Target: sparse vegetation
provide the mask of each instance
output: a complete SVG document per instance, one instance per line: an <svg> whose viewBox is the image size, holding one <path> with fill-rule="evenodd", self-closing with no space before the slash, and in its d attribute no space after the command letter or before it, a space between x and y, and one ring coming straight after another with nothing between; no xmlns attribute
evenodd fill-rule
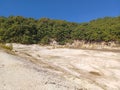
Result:
<svg viewBox="0 0 120 90"><path fill-rule="evenodd" d="M10 50L11 51L13 49L13 45L11 44L7 45L2 43L0 43L0 47L4 49Z"/></svg>

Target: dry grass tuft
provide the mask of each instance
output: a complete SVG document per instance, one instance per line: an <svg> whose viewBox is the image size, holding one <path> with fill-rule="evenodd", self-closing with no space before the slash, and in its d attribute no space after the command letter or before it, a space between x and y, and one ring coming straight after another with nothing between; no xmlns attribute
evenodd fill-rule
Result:
<svg viewBox="0 0 120 90"><path fill-rule="evenodd" d="M7 50L11 50L9 51L13 50L13 45L11 44L7 45L2 43L0 43L0 47Z"/></svg>

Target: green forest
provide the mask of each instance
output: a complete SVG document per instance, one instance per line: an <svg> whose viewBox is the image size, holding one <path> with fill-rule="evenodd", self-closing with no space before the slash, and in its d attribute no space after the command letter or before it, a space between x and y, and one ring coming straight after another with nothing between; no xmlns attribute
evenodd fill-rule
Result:
<svg viewBox="0 0 120 90"><path fill-rule="evenodd" d="M117 43L120 43L120 16L116 17L109 17L99 18L86 23L80 23L70 22L62 20L55 20L47 18L36 19L32 18L28 18L21 16L13 16L5 17L1 16L0 19L0 43L13 43L32 44L48 44L53 40L57 41L59 44L63 45L67 43L71 43L75 40L83 40L87 42L101 42L103 41L108 42L113 41Z"/></svg>

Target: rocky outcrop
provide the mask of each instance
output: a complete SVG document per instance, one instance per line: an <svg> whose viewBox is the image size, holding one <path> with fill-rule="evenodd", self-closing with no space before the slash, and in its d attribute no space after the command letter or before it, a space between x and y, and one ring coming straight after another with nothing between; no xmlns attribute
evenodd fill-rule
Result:
<svg viewBox="0 0 120 90"><path fill-rule="evenodd" d="M88 42L84 41L74 40L74 42L72 43L73 44L67 43L64 45L60 45L55 41L50 44L51 45L54 47L62 47L73 48L77 48L90 49L107 49L120 50L120 44L115 42L110 41L112 42Z"/></svg>

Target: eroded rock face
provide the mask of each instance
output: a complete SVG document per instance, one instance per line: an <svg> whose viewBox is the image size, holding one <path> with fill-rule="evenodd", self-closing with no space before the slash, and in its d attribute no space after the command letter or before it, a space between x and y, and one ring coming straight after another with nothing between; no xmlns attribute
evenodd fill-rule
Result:
<svg viewBox="0 0 120 90"><path fill-rule="evenodd" d="M120 51L120 44L116 42L111 42L113 41L109 42L88 42L76 40L71 44L66 45L69 47L77 48L81 48L94 49L116 49L114 50L119 49Z"/></svg>
<svg viewBox="0 0 120 90"><path fill-rule="evenodd" d="M27 60L16 56L10 55L4 52L0 51L0 58L1 56L0 61L0 90L67 90L71 89L69 90L79 89L79 86L75 84L74 85L71 81L67 80L55 73L51 72L50 71L43 68L39 67L32 63L28 61Z"/></svg>
<svg viewBox="0 0 120 90"><path fill-rule="evenodd" d="M120 53L118 52L99 51L91 50L71 49L64 48L60 48L52 49L52 47L48 46L44 47L37 45L29 45L13 44L13 50L15 54L14 56L12 55L7 54L1 51L0 56L0 90L120 90Z"/></svg>

